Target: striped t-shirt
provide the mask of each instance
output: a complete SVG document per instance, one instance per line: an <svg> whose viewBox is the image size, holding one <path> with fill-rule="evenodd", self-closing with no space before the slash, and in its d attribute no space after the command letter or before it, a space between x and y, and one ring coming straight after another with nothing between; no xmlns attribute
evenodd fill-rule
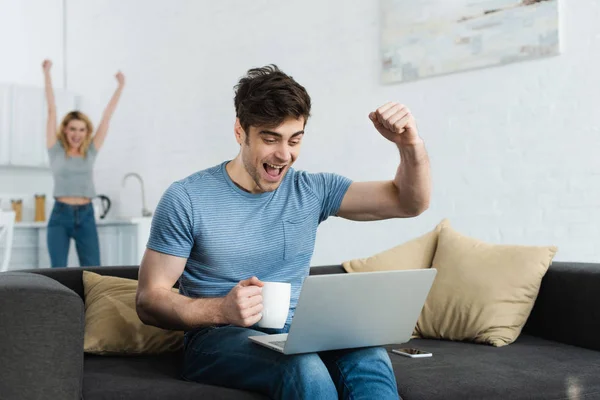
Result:
<svg viewBox="0 0 600 400"><path fill-rule="evenodd" d="M242 190L232 181L226 170L227 161L219 165L193 174L185 179L174 182L163 195L154 214L147 248L178 257L188 258L185 268L179 281L181 294L190 297L223 297L241 280L255 276L264 281L291 282L292 291L288 323L293 316L302 283L308 274L318 225L338 212L342 200L351 183L350 179L331 173L308 173L290 168L277 189L271 192L252 194Z"/></svg>

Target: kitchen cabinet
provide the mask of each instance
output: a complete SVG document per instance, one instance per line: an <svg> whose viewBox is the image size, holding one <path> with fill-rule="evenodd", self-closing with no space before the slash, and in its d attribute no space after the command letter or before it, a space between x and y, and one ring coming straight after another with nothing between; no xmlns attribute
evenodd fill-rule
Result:
<svg viewBox="0 0 600 400"><path fill-rule="evenodd" d="M97 221L102 266L112 266L139 265L143 256L150 230L151 218L129 218L127 219L103 220ZM47 231L46 223L31 222L29 223L16 223L14 231L12 255L8 270L15 270L50 267L50 260L46 240ZM80 266L74 242L72 239L70 248L67 267ZM0 260L4 249L0 243Z"/></svg>
<svg viewBox="0 0 600 400"><path fill-rule="evenodd" d="M0 85L0 165L5 165L9 163L10 146L9 135L10 123L9 125L10 105L10 86L6 85Z"/></svg>
<svg viewBox="0 0 600 400"><path fill-rule="evenodd" d="M43 88L15 85L1 85L0 90L0 165L9 166L48 168L49 164L46 147L46 136L47 106ZM57 110L57 126L67 112L77 109L80 102L80 97L71 92L60 89L55 89L55 95Z"/></svg>

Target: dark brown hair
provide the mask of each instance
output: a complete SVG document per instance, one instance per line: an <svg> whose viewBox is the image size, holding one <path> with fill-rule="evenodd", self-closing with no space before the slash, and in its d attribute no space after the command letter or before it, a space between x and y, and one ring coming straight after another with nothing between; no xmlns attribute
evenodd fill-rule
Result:
<svg viewBox="0 0 600 400"><path fill-rule="evenodd" d="M293 117L297 119L304 116L305 125L310 114L311 102L310 97L304 87L299 84L290 76L283 73L276 65L272 64L264 67L250 69L235 87L235 94L234 103L237 116L243 129L247 132L250 126L276 127L282 123L286 118Z"/></svg>

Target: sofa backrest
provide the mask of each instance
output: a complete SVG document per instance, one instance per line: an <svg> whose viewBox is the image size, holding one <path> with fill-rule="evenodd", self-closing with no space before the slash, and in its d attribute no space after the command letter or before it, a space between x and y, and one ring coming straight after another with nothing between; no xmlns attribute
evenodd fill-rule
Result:
<svg viewBox="0 0 600 400"><path fill-rule="evenodd" d="M105 275L138 280L138 266L115 266L113 267L91 267L47 268L28 270L23 272L30 272L47 276L57 281L72 290L84 300L84 292L82 279L83 271L90 271L101 275ZM310 274L314 275L338 273L346 273L341 265L326 266L314 267L310 269ZM178 283L174 286L178 288Z"/></svg>
<svg viewBox="0 0 600 400"><path fill-rule="evenodd" d="M600 350L600 263L554 262L542 280L542 284L533 309L522 332L540 337L564 343L596 350Z"/></svg>
<svg viewBox="0 0 600 400"><path fill-rule="evenodd" d="M75 292L84 300L84 291L82 277L84 271L89 271L97 273L101 275L106 275L137 280L139 266L119 266L117 267L92 267L46 268L37 269L25 271L47 276L54 279Z"/></svg>

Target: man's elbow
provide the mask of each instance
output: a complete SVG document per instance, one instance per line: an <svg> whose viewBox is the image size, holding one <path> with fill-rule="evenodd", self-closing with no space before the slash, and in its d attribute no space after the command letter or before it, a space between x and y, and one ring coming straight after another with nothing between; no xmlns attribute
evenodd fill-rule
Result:
<svg viewBox="0 0 600 400"><path fill-rule="evenodd" d="M136 312L139 318L144 324L149 325L153 325L153 320L151 317L150 307L150 303L148 294L140 292L138 288L136 295Z"/></svg>
<svg viewBox="0 0 600 400"><path fill-rule="evenodd" d="M408 206L401 207L399 211L399 217L405 218L409 217L416 217L420 215L429 209L429 200L421 202L415 202Z"/></svg>
<svg viewBox="0 0 600 400"><path fill-rule="evenodd" d="M419 204L415 211L415 217L422 214L423 213L429 209L430 205L429 199L427 199Z"/></svg>

